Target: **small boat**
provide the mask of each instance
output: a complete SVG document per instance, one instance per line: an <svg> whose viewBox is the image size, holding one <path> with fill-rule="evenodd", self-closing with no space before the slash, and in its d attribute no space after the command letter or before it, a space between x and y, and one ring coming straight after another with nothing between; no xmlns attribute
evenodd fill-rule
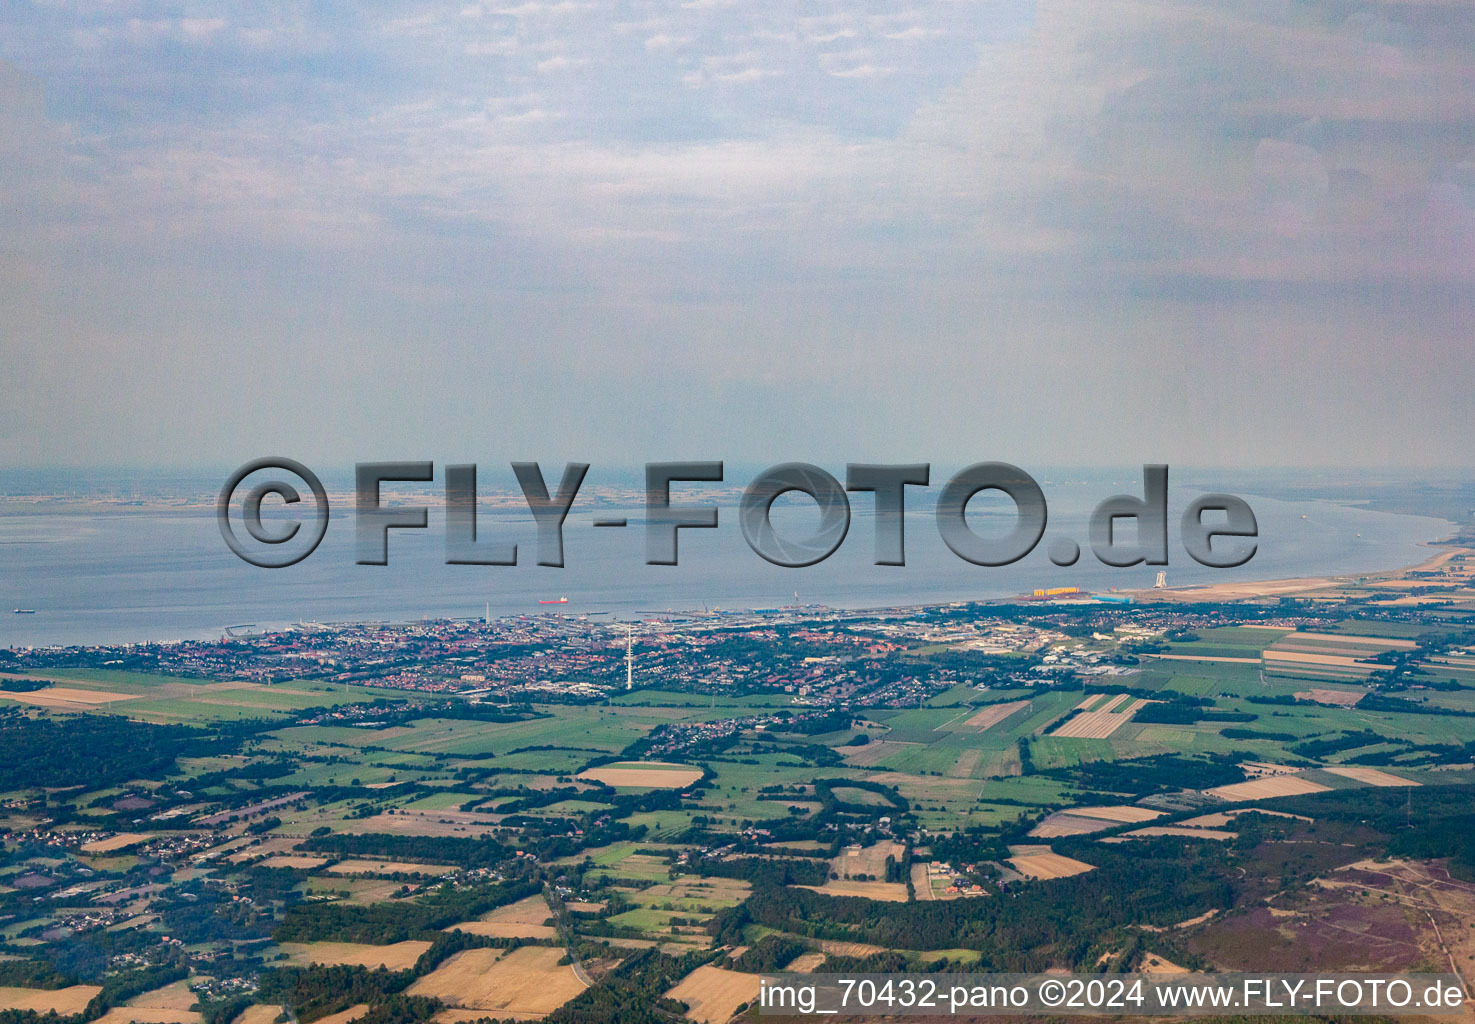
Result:
<svg viewBox="0 0 1475 1024"><path fill-rule="evenodd" d="M22 615L32 615L36 614L35 610L29 609L15 608L13 610L13 614Z"/></svg>
<svg viewBox="0 0 1475 1024"><path fill-rule="evenodd" d="M538 604L543 605L568 604L568 597L561 597L557 599L551 599L539 600Z"/></svg>

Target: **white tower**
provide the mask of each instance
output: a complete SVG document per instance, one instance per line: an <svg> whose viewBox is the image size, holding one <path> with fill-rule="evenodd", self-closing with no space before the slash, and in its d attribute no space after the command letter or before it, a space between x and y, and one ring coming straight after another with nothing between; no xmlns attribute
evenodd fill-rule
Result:
<svg viewBox="0 0 1475 1024"><path fill-rule="evenodd" d="M627 653L626 657L627 677L627 691L633 690L633 624L627 624Z"/></svg>
<svg viewBox="0 0 1475 1024"><path fill-rule="evenodd" d="M1156 576L1156 579L1154 585L1154 589L1167 589L1166 575L1166 571L1159 571Z"/></svg>

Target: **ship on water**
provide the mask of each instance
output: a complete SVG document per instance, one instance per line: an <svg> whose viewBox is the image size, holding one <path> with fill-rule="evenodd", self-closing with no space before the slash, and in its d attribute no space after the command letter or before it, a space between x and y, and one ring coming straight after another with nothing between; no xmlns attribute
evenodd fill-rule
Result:
<svg viewBox="0 0 1475 1024"><path fill-rule="evenodd" d="M538 602L541 605L559 605L568 603L568 597L561 597L556 599L543 599Z"/></svg>
<svg viewBox="0 0 1475 1024"><path fill-rule="evenodd" d="M35 610L29 609L15 608L13 610L13 614L24 615L32 615L36 614Z"/></svg>

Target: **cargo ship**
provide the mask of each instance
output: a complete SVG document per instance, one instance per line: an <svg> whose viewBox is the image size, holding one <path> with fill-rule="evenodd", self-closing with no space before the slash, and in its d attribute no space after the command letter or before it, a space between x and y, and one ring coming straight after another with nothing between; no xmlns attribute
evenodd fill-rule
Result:
<svg viewBox="0 0 1475 1024"><path fill-rule="evenodd" d="M561 597L557 599L547 599L539 600L539 605L549 605L568 604L568 597Z"/></svg>
<svg viewBox="0 0 1475 1024"><path fill-rule="evenodd" d="M13 614L22 615L33 615L37 613L32 609L13 608Z"/></svg>

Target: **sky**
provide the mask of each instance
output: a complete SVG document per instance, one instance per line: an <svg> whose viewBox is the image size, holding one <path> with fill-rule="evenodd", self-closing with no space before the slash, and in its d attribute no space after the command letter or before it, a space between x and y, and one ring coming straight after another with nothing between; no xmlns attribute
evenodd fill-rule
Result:
<svg viewBox="0 0 1475 1024"><path fill-rule="evenodd" d="M0 467L217 466L277 453L312 463L383 459L580 461L624 465L671 459L1209 465L1470 467L1475 461L1475 7L1462 0L1173 2L727 2L167 3L145 0L11 0L0 20Z"/></svg>

